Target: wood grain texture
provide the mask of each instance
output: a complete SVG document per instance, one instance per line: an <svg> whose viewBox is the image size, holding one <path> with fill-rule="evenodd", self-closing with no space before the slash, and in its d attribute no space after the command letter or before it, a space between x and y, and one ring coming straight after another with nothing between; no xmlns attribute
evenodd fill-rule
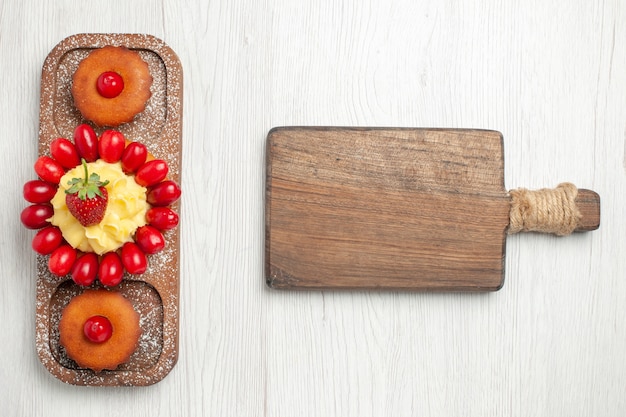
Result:
<svg viewBox="0 0 626 417"><path fill-rule="evenodd" d="M504 280L505 232L508 228L511 197L504 187L503 137L498 131L457 129L284 127L272 129L267 138L265 276L269 287L283 289L355 289L481 291L493 291L501 288ZM576 231L597 230L600 220L600 200L597 193L583 189L578 192L575 203L581 215Z"/></svg>
<svg viewBox="0 0 626 417"><path fill-rule="evenodd" d="M272 288L313 289L347 289L496 290L502 286L505 249L505 231L508 225L510 201L504 188L504 169L502 135L495 131L427 129L277 128L269 133L267 141L266 250L266 280Z"/></svg>
<svg viewBox="0 0 626 417"><path fill-rule="evenodd" d="M212 0L58 1L0 1L0 72L6 81L0 100L2 203L0 245L0 332L5 338L0 348L0 404L6 416L109 416L323 416L612 417L626 415L626 308L626 241L624 156L626 124L626 9L622 0L586 1L417 0L273 1ZM185 72L184 139L182 179L180 352L178 364L165 379L152 387L88 389L61 384L40 365L35 350L35 267L29 242L33 235L16 220L25 204L21 196L22 184L31 178L37 153L39 85L43 60L58 41L75 32L151 33L167 42L178 54ZM264 282L264 216L265 138L270 127L289 125L356 126L403 126L495 129L504 133L505 186L536 189L568 181L602 195L601 229L564 238L525 233L507 237L505 286L496 293L422 293L350 291L272 291Z"/></svg>
<svg viewBox="0 0 626 417"><path fill-rule="evenodd" d="M584 232L596 230L600 227L601 221L601 198L595 191L584 189L579 189L578 194L575 200L576 205L579 210L581 217L576 231L580 232Z"/></svg>

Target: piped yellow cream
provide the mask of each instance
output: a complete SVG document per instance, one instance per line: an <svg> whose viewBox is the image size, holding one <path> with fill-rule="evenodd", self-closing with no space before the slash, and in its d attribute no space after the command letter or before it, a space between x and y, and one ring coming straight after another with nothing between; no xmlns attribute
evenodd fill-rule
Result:
<svg viewBox="0 0 626 417"><path fill-rule="evenodd" d="M145 215L150 206L146 201L146 188L137 184L132 176L126 175L122 170L120 163L108 163L102 160L87 163L89 173L97 173L102 181L108 180L106 187L108 194L108 203L103 220L99 224L87 227L82 226L78 221L69 211L66 204L65 191L69 188L67 184L72 178L78 178L84 176L84 170L81 165L70 170L61 178L58 191L51 201L54 209L54 215L48 220L54 225L59 227L65 239L71 246L84 252L93 252L101 254L118 249L125 243L133 240L133 236L137 228L146 224Z"/></svg>

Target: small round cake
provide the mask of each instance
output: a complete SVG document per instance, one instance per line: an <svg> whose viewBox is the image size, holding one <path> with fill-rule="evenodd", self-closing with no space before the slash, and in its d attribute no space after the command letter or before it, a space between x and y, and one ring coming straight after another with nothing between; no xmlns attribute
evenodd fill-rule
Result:
<svg viewBox="0 0 626 417"><path fill-rule="evenodd" d="M137 346L141 332L139 324L139 315L134 309L132 303L118 292L101 289L87 290L72 299L63 310L59 325L60 343L65 349L68 357L75 361L81 368L89 368L96 372L116 369L119 365L127 362Z"/></svg>
<svg viewBox="0 0 626 417"><path fill-rule="evenodd" d="M109 126L114 127L132 121L136 115L145 109L146 103L151 96L150 88L153 80L148 65L137 52L124 47L107 46L94 50L80 63L73 76L72 83L72 94L75 106L85 118L99 126Z"/></svg>

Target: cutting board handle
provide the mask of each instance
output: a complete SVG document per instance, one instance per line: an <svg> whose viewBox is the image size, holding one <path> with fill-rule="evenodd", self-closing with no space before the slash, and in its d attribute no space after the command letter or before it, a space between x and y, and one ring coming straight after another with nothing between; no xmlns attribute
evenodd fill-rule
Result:
<svg viewBox="0 0 626 417"><path fill-rule="evenodd" d="M512 234L520 232L535 232L548 233L563 236L576 232L592 231L598 229L600 224L600 197L596 192L584 189L577 189L572 183L563 183L552 189L528 190L524 188L520 188L509 191L511 202L510 219L508 233Z"/></svg>

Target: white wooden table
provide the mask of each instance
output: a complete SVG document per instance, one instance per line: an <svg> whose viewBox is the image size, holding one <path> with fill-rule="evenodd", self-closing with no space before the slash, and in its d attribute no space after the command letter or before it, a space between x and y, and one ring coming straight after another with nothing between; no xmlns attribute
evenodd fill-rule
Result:
<svg viewBox="0 0 626 417"><path fill-rule="evenodd" d="M4 0L0 4L0 113L3 192L0 298L0 406L6 416L187 415L226 416L626 416L626 244L625 233L626 173L626 7L622 0L488 1L293 0L77 1ZM34 346L35 258L29 246L33 233L20 226L22 184L32 178L37 151L40 70L47 53L65 36L84 32L150 33L166 41L180 55L185 75L182 236L181 331L179 364L162 382L146 388L83 388L59 383L38 361ZM599 231L563 238L525 234L508 238L505 288L490 294L439 294L380 292L280 292L266 288L263 275L264 237L264 141L269 128L280 125L404 126L409 127L471 127L501 130L505 139L505 180L507 187L552 187L565 180L596 191L602 196L602 223Z"/></svg>

